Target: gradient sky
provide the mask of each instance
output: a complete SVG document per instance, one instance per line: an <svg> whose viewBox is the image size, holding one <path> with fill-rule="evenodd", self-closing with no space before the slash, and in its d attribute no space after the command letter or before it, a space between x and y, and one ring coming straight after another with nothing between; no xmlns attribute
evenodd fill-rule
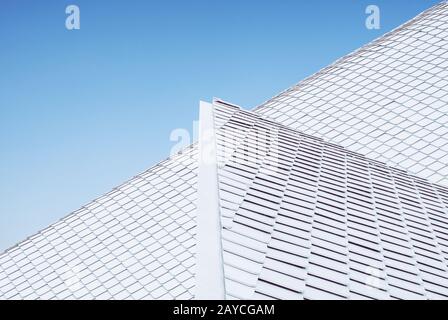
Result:
<svg viewBox="0 0 448 320"><path fill-rule="evenodd" d="M316 1L286 0L156 1L48 0L44 1L0 0L0 251L29 236L168 156L173 143L169 139L170 132L177 127L192 130L192 121L197 119L198 101L219 97L248 108L252 108L351 51L401 24L440 1L424 0L362 0ZM81 29L70 31L65 28L65 7L70 4L78 5L81 12ZM365 7L371 3L381 8L381 30L365 29Z"/></svg>

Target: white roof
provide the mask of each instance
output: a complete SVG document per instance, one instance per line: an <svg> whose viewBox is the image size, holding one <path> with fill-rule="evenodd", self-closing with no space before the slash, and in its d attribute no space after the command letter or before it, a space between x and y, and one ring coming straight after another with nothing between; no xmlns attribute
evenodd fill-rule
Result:
<svg viewBox="0 0 448 320"><path fill-rule="evenodd" d="M254 110L260 114L290 127L345 147L350 150L408 171L434 182L448 185L448 2L442 2L377 40L344 57L265 103Z"/></svg>
<svg viewBox="0 0 448 320"><path fill-rule="evenodd" d="M212 260L214 268L222 264L223 271L214 285L224 284L226 298L273 298L288 299L355 298L448 298L448 190L443 185L447 180L448 131L447 109L448 49L447 39L448 4L438 5L382 38L346 57L250 112L221 101L214 101L214 137L216 144L216 165L213 172L200 167L197 144L158 164L0 255L0 299L191 299L197 295L196 281L203 276L204 264L197 266L197 257L206 257L211 248L222 246L222 262L217 254ZM214 233L223 242L207 246L196 245L204 229L201 221L211 221L219 226ZM203 201L208 188L218 195ZM207 181L198 185L198 174ZM200 287L202 298L208 294Z"/></svg>
<svg viewBox="0 0 448 320"><path fill-rule="evenodd" d="M196 149L188 149L185 153L162 162L118 187L100 198L86 205L0 255L0 298L7 299L151 299L190 299L194 296L195 234L196 186Z"/></svg>
<svg viewBox="0 0 448 320"><path fill-rule="evenodd" d="M216 102L215 114L223 123L217 133L219 160L220 205L223 222L222 238L226 292L228 298L251 299L358 299L365 298L388 299L433 299L448 298L448 188L431 184L424 180L319 139L262 118L258 114ZM231 148L228 141L233 141Z"/></svg>

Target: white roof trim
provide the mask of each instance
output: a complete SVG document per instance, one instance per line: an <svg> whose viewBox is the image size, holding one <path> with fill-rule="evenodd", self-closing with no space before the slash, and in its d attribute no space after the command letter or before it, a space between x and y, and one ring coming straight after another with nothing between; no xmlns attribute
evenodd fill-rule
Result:
<svg viewBox="0 0 448 320"><path fill-rule="evenodd" d="M217 169L216 142L214 130L213 104L200 101L199 130L198 177L197 218L197 228L196 237L197 241L196 250L196 290L195 298L201 300L221 300L225 298L224 276L223 267L220 212L219 207L218 174Z"/></svg>

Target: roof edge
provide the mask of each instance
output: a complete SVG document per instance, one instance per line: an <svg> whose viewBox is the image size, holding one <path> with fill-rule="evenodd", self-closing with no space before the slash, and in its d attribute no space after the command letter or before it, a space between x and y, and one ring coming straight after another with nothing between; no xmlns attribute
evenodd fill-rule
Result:
<svg viewBox="0 0 448 320"><path fill-rule="evenodd" d="M196 264L196 274L195 272L196 286L195 299L200 300L223 300L225 297L225 292L221 232L221 224L219 204L219 192L217 163L216 144L214 125L213 105L209 103L201 101L199 111L199 125L198 180L197 199Z"/></svg>

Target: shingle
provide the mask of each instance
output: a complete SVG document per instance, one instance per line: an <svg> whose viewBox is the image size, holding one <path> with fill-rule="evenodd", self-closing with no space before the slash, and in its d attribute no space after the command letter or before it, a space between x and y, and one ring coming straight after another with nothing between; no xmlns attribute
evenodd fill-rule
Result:
<svg viewBox="0 0 448 320"><path fill-rule="evenodd" d="M448 244L447 235L448 188L421 179L443 184L448 183L448 107L447 20L448 4L444 1L413 20L340 60L258 107L253 113L223 102L215 102L219 172L220 203L223 220L224 269L228 298L326 299L353 298L448 298ZM144 172L0 255L0 298L98 299L192 299L194 294L197 146L193 145Z"/></svg>
<svg viewBox="0 0 448 320"><path fill-rule="evenodd" d="M307 299L331 299L352 298L356 295L368 298L396 298L403 299L428 297L427 288L434 294L444 294L445 289L426 285L422 277L429 268L448 271L446 262L441 254L445 246L436 233L437 227L431 224L419 192L421 185L425 183L426 192L441 201L435 186L405 172L365 158L364 165L357 168L357 176L362 177L367 196L356 186L356 193L347 178L352 167L346 164L355 157L363 157L318 140L307 139L306 147L301 143L302 133L273 122L263 123L270 130L294 137L295 144L290 144L291 159L297 159L298 153L305 157L307 150L314 143L322 152L317 155L314 163L301 163L302 179L315 179L317 188L305 189L289 176L284 176L276 182L275 201L270 201L270 188L258 189L257 197L267 200L257 202L251 194L251 187L270 178L259 173L262 169L263 160L253 170L257 171L241 193L239 207L235 209L232 228L239 222L247 227L239 236L242 244L242 237L252 238L267 244L267 251L259 251L255 257L249 248L230 246L224 241L225 256L238 255L242 265L245 258L253 262L251 277L258 276L258 281L254 291L231 292L232 297L248 299L263 296L287 299L299 299L302 293ZM225 258L225 274L244 282L244 272L229 266L229 259ZM245 121L255 127L261 120L257 115L245 112L239 121ZM423 243L418 237L422 231L431 236ZM218 171L218 179L228 164L224 161ZM308 206L304 208L301 194L306 194ZM216 101L215 109L227 108ZM436 282L448 285L447 281L440 278ZM307 166L315 166L317 170L306 170ZM264 238L257 238L261 234L266 234ZM243 152L235 148L234 153ZM337 164L338 170L332 170Z"/></svg>

